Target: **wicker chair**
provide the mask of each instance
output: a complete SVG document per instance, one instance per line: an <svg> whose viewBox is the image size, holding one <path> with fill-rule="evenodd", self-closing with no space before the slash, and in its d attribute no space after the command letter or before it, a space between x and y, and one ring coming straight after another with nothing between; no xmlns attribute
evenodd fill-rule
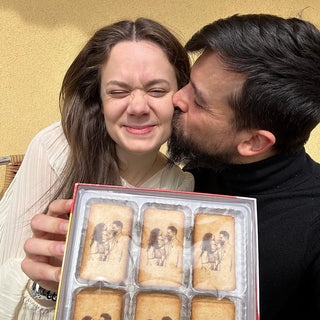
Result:
<svg viewBox="0 0 320 320"><path fill-rule="evenodd" d="M0 193L0 198L1 198L9 186L20 166L23 159L24 155L20 154L18 155L13 155L6 157L0 157L0 165L4 165L6 166L4 179L4 183L2 191Z"/></svg>

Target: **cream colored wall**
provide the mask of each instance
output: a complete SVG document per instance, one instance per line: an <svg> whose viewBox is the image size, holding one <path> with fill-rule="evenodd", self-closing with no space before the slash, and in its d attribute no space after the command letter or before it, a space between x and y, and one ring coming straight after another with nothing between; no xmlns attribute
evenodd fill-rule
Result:
<svg viewBox="0 0 320 320"><path fill-rule="evenodd" d="M148 17L159 21L176 33L183 43L197 30L206 24L216 19L238 13L268 13L280 15L286 17L301 17L312 22L320 28L320 0L175 0L150 1L146 0L125 1L121 0L67 0L0 0L0 98L0 156L19 153L25 153L28 143L37 132L59 118L58 99L59 90L64 73L83 45L96 29L120 19L132 19L142 16ZM316 147L320 134L320 129L318 125L307 145L307 149L316 160L320 161L320 150Z"/></svg>

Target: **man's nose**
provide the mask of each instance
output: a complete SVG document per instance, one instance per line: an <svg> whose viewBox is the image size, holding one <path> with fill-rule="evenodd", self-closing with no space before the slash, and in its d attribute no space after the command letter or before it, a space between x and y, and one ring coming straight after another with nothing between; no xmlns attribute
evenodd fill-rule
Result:
<svg viewBox="0 0 320 320"><path fill-rule="evenodd" d="M130 97L130 101L127 109L128 113L137 116L145 115L145 114L149 113L150 109L148 103L147 94L141 90L135 90L131 92Z"/></svg>
<svg viewBox="0 0 320 320"><path fill-rule="evenodd" d="M188 86L186 86L182 88L174 94L172 100L173 100L173 104L175 108L179 108L182 112L187 112L188 110L188 96L186 91L186 87Z"/></svg>

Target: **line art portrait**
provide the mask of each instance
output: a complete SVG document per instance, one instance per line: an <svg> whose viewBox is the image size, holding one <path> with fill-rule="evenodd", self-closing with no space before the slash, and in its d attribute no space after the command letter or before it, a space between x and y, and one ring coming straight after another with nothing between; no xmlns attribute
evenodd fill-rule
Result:
<svg viewBox="0 0 320 320"><path fill-rule="evenodd" d="M195 220L193 240L193 284L195 288L209 290L235 290L235 255L234 218L230 216L217 215L211 214L204 214L200 213L196 215Z"/></svg>
<svg viewBox="0 0 320 320"><path fill-rule="evenodd" d="M94 280L102 280L112 282L119 282L124 280L126 274L130 244L132 217L132 211L131 207L109 204L93 204L91 207L88 222L80 271L80 277L85 279Z"/></svg>
<svg viewBox="0 0 320 320"><path fill-rule="evenodd" d="M183 258L184 221L184 213L181 211L158 209L146 209L144 215L142 233L141 248L139 268L139 283L146 285L172 286L176 287L181 285L182 278Z"/></svg>

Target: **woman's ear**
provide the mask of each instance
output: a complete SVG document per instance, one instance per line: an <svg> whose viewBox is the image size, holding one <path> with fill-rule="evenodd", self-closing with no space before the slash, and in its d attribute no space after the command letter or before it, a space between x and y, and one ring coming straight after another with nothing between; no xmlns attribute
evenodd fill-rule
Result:
<svg viewBox="0 0 320 320"><path fill-rule="evenodd" d="M260 155L268 151L270 151L270 148L275 144L276 140L275 136L271 132L264 130L250 130L252 131L248 131L244 139L238 144L237 148L240 155L245 156L251 156Z"/></svg>

